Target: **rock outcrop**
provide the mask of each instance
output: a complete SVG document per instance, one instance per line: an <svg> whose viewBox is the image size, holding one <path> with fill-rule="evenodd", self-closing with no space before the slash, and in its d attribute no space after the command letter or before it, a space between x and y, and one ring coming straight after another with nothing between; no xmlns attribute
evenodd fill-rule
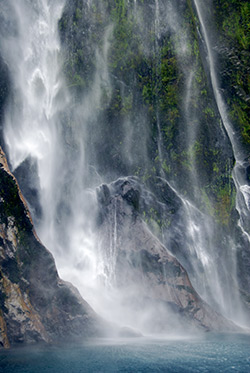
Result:
<svg viewBox="0 0 250 373"><path fill-rule="evenodd" d="M81 297L77 290L71 285L61 280L58 275L52 255L42 244L36 235L28 209L15 178L9 170L4 153L0 147L0 347L8 347L19 343L52 342L69 340L102 334L104 324L85 301Z"/></svg>
<svg viewBox="0 0 250 373"><path fill-rule="evenodd" d="M186 271L183 267L151 232L141 217L138 211L140 200L140 186L135 178L125 178L109 185L102 185L98 192L100 207L100 240L106 266L106 273L112 286L116 287L123 295L124 304L128 304L141 314L141 319L146 319L143 327L150 332L171 331L179 330L185 332L193 328L204 330L232 330L237 329L234 325L216 312L202 300L192 286Z"/></svg>

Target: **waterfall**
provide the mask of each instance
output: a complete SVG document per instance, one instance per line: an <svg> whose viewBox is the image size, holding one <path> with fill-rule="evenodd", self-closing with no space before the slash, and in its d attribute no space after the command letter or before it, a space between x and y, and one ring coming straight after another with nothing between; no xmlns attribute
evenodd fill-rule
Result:
<svg viewBox="0 0 250 373"><path fill-rule="evenodd" d="M213 47L209 37L209 34L206 28L206 21L204 4L201 4L201 0L194 0L195 7L196 9L203 38L207 53L207 65L208 63L211 82L215 99L221 119L223 125L230 140L235 158L235 165L232 173L232 177L236 188L236 208L239 214L239 220L238 224L247 242L248 246L250 242L249 227L250 197L250 187L246 180L245 173L245 169L247 162L246 155L239 142L237 133L234 130L228 116L227 108L222 95L218 80L215 63ZM236 269L236 250L235 243L231 240L233 261L233 270L234 278L237 278ZM245 318L241 310L238 310L239 314L239 321ZM240 306L239 294L235 294L238 300L237 302Z"/></svg>
<svg viewBox="0 0 250 373"><path fill-rule="evenodd" d="M241 304L237 284L229 281L237 279L236 244L233 237L223 238L222 246L231 243L228 257L220 259L220 243L214 239L217 224L208 213L209 207L202 209L200 201L205 200L200 177L195 146L200 139L199 129L203 124L196 101L198 96L197 79L198 63L190 50L192 32L185 29L181 11L183 5L171 0L166 1L156 0L149 3L124 1L127 11L113 3L111 15L106 2L87 1L72 14L71 3L64 0L9 0L5 16L11 19L12 27L5 38L1 36L1 50L8 65L12 82L12 95L5 113L4 139L13 172L22 173L28 162L34 166L31 177L35 180L41 213L39 217L30 205L38 234L42 241L53 254L61 276L76 285L85 299L102 315L114 321L136 325L140 320L140 312L134 315L126 301L127 294L122 294L116 286L116 267L119 248L122 244L119 240L119 203L115 200L110 220L106 222L107 236L98 236L99 203L96 192L104 182L117 195L112 182L136 175L143 206L137 213L144 217L151 231L182 264L189 273L192 284L203 299L228 318L238 321L242 319ZM207 60L214 97L222 123L230 140L236 161L233 178L237 191L236 207L240 216L239 227L250 244L249 218L250 202L250 188L244 177L245 156L236 138L218 82L212 43L209 37L201 1L194 0L204 44L207 52ZM62 46L59 36L58 23L60 18L69 35L66 43L84 43L75 51L71 45ZM164 59L168 59L165 78L168 83L162 82L162 64ZM175 94L180 103L173 103L174 113L166 106ZM169 43L163 55L161 46L167 39ZM63 18L64 12L68 12L71 23ZM122 32L123 21L122 16L129 20ZM82 64L82 71L77 71L77 64ZM171 75L171 67L179 76ZM165 186L170 195L163 195ZM173 89L166 93L169 86Z"/></svg>
<svg viewBox="0 0 250 373"><path fill-rule="evenodd" d="M48 211L46 219L53 220L55 204L57 197L56 189L52 190L50 186L55 185L57 170L61 156L60 141L61 132L59 116L68 101L67 93L60 75L61 64L60 55L60 46L58 38L57 22L61 15L65 1L57 1L53 3L49 1L35 1L31 7L26 1L10 1L7 17L11 17L16 28L15 32L9 34L1 43L2 48L10 70L13 87L13 97L5 116L4 136L12 169L14 170L28 158L37 163L39 183L42 198L41 202L44 209Z"/></svg>
<svg viewBox="0 0 250 373"><path fill-rule="evenodd" d="M216 72L214 56L213 50L206 27L203 6L199 0L194 0L194 2L197 12L202 33L207 51L207 59L214 95L221 118L222 123L230 140L236 161L232 175L237 191L237 196L236 207L240 216L239 225L243 233L250 243L249 238L248 227L244 223L244 217L249 215L250 209L250 187L247 183L244 173L245 169L244 166L246 163L246 157L237 139L237 135L232 126L228 117L227 108L220 89Z"/></svg>
<svg viewBox="0 0 250 373"><path fill-rule="evenodd" d="M62 12L64 1L58 1L54 3L43 1L37 1L31 6L25 1L14 2L10 0L9 5L12 15L8 14L16 25L16 30L11 34L7 35L6 39L0 42L11 73L15 96L15 102L6 117L5 138L12 167L16 168L29 156L39 159L39 172L43 189L50 183L53 172L52 168L48 169L48 159L54 158L52 153L56 152L54 139L57 131L56 115L63 108L67 99L58 75L60 70L59 43L57 35L57 22Z"/></svg>
<svg viewBox="0 0 250 373"><path fill-rule="evenodd" d="M156 89L159 90L159 79L160 59L161 59L160 52L159 44L161 35L160 28L160 16L159 1L155 0L155 30L155 43L156 65ZM158 135L158 139L157 143L160 168L162 173L162 164L163 160L162 149L162 137L160 121L159 114L159 106L158 99L156 96L156 120Z"/></svg>
<svg viewBox="0 0 250 373"><path fill-rule="evenodd" d="M38 235L49 250L54 254L60 275L74 283L85 281L90 283L95 276L96 266L96 258L93 250L94 240L91 230L91 220L87 215L90 208L94 216L95 192L85 187L84 173L86 176L84 140L85 127L81 124L92 115L91 107L97 106L100 99L100 86L106 74L105 69L96 74L95 82L85 105L90 109L85 111L85 117L80 118L82 113L76 112L72 114L73 103L69 95L67 87L62 74L62 57L58 32L58 23L66 1L37 0L31 3L26 0L17 2L9 1L9 8L6 12L6 19L11 19L14 30L7 28L7 36L1 39L2 53L9 67L13 88L13 95L5 114L4 138L11 166L14 172L27 160L36 165L31 177L37 181L39 202L42 207L42 215L39 219L34 215ZM97 50L97 61L102 61L108 47L104 44L104 48L99 56ZM70 122L74 122L74 128L70 127Z"/></svg>

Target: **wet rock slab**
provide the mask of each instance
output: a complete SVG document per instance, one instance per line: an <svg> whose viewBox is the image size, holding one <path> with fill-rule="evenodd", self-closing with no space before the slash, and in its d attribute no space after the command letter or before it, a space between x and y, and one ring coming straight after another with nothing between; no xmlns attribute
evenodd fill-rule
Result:
<svg viewBox="0 0 250 373"><path fill-rule="evenodd" d="M216 312L200 298L190 282L187 272L178 261L149 229L140 215L139 210L141 187L135 178L125 178L109 185L102 185L98 191L98 196L100 205L99 238L106 265L106 273L112 286L118 289L124 296L123 301L132 307L145 318L149 331L157 332L173 330L177 327L185 331L193 327L197 329L208 330L232 330L236 329L234 325Z"/></svg>

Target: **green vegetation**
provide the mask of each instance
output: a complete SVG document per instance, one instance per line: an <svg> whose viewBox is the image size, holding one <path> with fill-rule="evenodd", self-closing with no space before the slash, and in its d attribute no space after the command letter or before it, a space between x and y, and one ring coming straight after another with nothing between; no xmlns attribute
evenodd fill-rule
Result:
<svg viewBox="0 0 250 373"><path fill-rule="evenodd" d="M170 219L163 219L160 212L155 209L156 208L150 207L149 210L145 211L145 209L142 213L142 217L147 224L148 224L151 229L156 235L160 235L160 232L170 224Z"/></svg>
<svg viewBox="0 0 250 373"><path fill-rule="evenodd" d="M217 221L223 225L228 225L230 221L231 213L232 209L234 206L235 198L235 194L232 195L230 189L229 191L227 187L223 187L225 188L220 189L217 194L217 202L215 211L216 215Z"/></svg>
<svg viewBox="0 0 250 373"><path fill-rule="evenodd" d="M95 78L95 74L99 72L98 57L108 72L109 81L101 82L101 99L96 105L95 130L90 123L87 133L95 151L90 155L98 165L100 173L105 172L107 165L112 165L113 172L119 175L137 174L148 186L156 176L164 173L166 178L175 182L183 195L187 195L225 226L229 223L233 202L233 193L226 194L223 190L224 177L228 172L223 149L228 144L226 137L219 145L217 140L221 135L220 119L203 64L200 52L200 43L197 31L197 18L190 0L182 4L182 21L178 30L174 33L167 26L157 40L154 8L145 2L137 1L136 10L133 3L125 0L93 0L89 8L84 8L80 0L75 0L74 7L68 7L59 23L66 56L65 72L69 86L76 98L86 95L91 91ZM221 17L224 31L229 42L235 34L233 43L238 42L241 49L245 49L248 38L248 31L244 25L247 21L249 5L245 2L242 6L228 6L228 1L220 1L223 11L217 9ZM250 131L247 111L248 103L238 96L231 106L231 115L241 126L244 139L248 141ZM234 69L236 84L247 92L246 85L250 83L240 69ZM160 229L165 223L151 211L145 218L148 223L156 224ZM189 188L197 174L199 177L197 188L205 192L199 197L194 188ZM188 88L191 92L186 110L184 99ZM231 170L233 166L233 155L228 153ZM230 12L229 19L225 19L225 6ZM161 160L159 154L158 141L161 137ZM147 155L140 150L147 146ZM148 136L146 146L141 140ZM186 88L189 80L190 87ZM241 27L237 32L236 27Z"/></svg>
<svg viewBox="0 0 250 373"><path fill-rule="evenodd" d="M244 142L250 146L250 124L249 120L250 114L250 76L249 72L250 60L250 3L246 0L234 0L229 2L225 0L214 0L216 7L216 18L220 34L221 42L227 47L223 55L226 73L227 72L224 84L230 94L228 97L228 105L231 109L231 116L236 128L240 128Z"/></svg>
<svg viewBox="0 0 250 373"><path fill-rule="evenodd" d="M242 1L237 1L237 5L231 3L231 7L227 6L227 12L224 13L228 16L223 20L222 26L223 24L223 29L227 36L228 36L232 39L239 44L242 49L249 51L250 45L250 3ZM225 12L225 3L223 8Z"/></svg>
<svg viewBox="0 0 250 373"><path fill-rule="evenodd" d="M218 170L215 170L216 174L218 175L215 180L215 183L211 185L208 185L202 189L202 201L204 205L204 210L209 212L209 213L215 220L218 224L225 227L229 227L233 224L232 215L234 212L235 205L236 191L233 181L229 173L230 167L228 165L228 172L224 174L218 174ZM207 193L209 193L209 198Z"/></svg>

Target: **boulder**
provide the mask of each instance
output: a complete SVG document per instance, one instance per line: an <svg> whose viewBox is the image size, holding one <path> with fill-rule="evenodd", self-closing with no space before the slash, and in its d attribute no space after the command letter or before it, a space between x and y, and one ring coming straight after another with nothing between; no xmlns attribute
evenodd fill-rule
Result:
<svg viewBox="0 0 250 373"><path fill-rule="evenodd" d="M99 240L104 262L106 266L105 270L109 283L122 294L122 301L125 307L128 306L136 312L143 321L139 326L148 332L176 331L178 329L183 332L193 329L222 331L229 330L236 330L235 326L221 315L216 312L202 300L193 287L186 271L178 261L149 229L138 212L140 201L141 188L135 178L120 179L114 183L100 187L98 193L109 195L109 199L102 204L103 198L99 198L101 216L99 230Z"/></svg>

